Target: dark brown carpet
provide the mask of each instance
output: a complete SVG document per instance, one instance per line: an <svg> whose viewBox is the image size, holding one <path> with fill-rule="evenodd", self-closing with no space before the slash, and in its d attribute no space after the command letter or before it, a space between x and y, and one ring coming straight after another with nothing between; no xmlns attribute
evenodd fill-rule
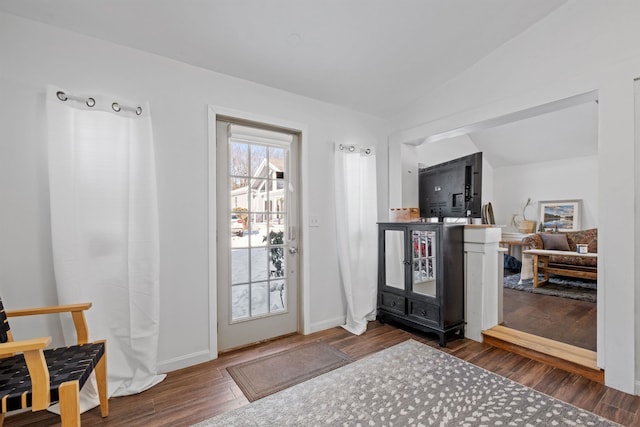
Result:
<svg viewBox="0 0 640 427"><path fill-rule="evenodd" d="M236 365L227 368L229 373L241 389L247 398L251 402L340 367L353 361L349 356L323 342L316 342L295 347L295 348Z"/></svg>

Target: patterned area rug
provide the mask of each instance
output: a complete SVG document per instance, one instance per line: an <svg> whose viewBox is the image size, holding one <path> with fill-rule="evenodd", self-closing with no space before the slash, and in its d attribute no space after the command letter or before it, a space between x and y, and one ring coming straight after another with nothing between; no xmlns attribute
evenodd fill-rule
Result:
<svg viewBox="0 0 640 427"><path fill-rule="evenodd" d="M597 298L597 282L595 281L574 279L561 276L550 276L549 282L537 288L533 287L532 279L523 280L520 284L520 274L509 275L504 277L504 287L539 294L555 296L591 302L596 302ZM539 275L541 281L543 275Z"/></svg>
<svg viewBox="0 0 640 427"><path fill-rule="evenodd" d="M619 426L617 424L521 385L411 339L345 366L237 409L202 422L195 426L430 426L495 426Z"/></svg>
<svg viewBox="0 0 640 427"><path fill-rule="evenodd" d="M315 342L298 346L292 349L266 356L227 368L229 373L250 402L256 400L317 376L344 365L353 361L349 356L323 342Z"/></svg>

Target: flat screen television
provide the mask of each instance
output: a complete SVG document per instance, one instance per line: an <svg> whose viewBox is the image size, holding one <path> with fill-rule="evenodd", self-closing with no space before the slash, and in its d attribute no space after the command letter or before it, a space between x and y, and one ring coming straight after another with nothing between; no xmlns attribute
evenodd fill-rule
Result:
<svg viewBox="0 0 640 427"><path fill-rule="evenodd" d="M468 216L480 218L482 205L481 195L482 181L482 152L477 153L425 168L419 169L419 200L420 216L426 218L438 217L441 222L446 218L463 218Z"/></svg>

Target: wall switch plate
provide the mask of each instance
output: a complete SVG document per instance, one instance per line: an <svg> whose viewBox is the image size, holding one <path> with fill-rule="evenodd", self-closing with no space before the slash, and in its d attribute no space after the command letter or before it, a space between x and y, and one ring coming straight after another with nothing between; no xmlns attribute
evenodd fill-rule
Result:
<svg viewBox="0 0 640 427"><path fill-rule="evenodd" d="M319 217L318 215L310 215L309 218L309 226L312 227L318 227L320 226Z"/></svg>

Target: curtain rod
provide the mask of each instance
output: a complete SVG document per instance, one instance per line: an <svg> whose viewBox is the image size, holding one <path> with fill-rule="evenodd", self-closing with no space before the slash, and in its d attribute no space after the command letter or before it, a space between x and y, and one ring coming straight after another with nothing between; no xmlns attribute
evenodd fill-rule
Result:
<svg viewBox="0 0 640 427"><path fill-rule="evenodd" d="M358 145L357 144L353 144L349 145L339 144L336 148L340 151L345 151L351 153L355 153L353 152L359 151L361 154L368 155L372 153L372 148L368 147L362 148Z"/></svg>
<svg viewBox="0 0 640 427"><path fill-rule="evenodd" d="M90 97L82 97L69 94L62 91L57 91L56 96L61 101L66 101L70 99L76 101L83 102L89 107L94 107L96 102L94 98ZM133 112L137 115L142 115L142 109L140 106L136 107L125 106L120 104L114 101L111 106L115 112L120 112L121 110Z"/></svg>

